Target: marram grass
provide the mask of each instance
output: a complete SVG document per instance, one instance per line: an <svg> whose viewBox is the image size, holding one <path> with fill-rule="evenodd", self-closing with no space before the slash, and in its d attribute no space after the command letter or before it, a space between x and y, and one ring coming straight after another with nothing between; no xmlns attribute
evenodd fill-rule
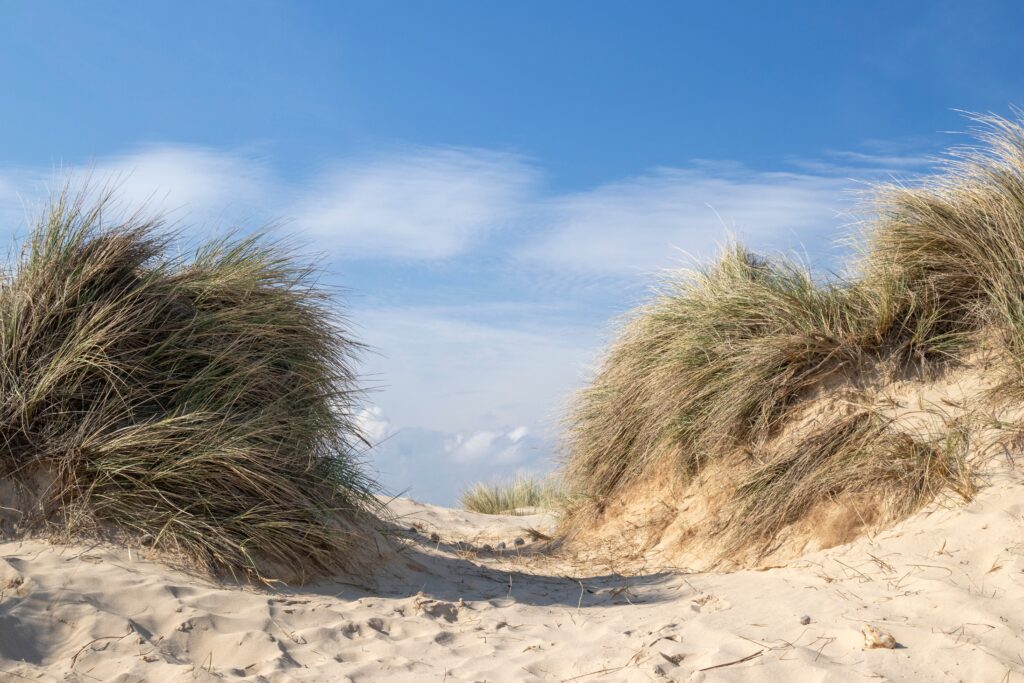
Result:
<svg viewBox="0 0 1024 683"><path fill-rule="evenodd" d="M953 423L937 434L908 433L893 428L892 421L876 411L860 408L845 414L833 414L772 450L755 454L756 462L743 473L733 499L725 506L737 521L726 530L727 546L737 554L752 548L762 554L771 550L782 540L785 528L813 514L815 507L843 496L859 498L861 522L882 523L896 521L914 512L922 504L949 489L967 501L974 495L976 485L969 457L969 432L966 425Z"/></svg>
<svg viewBox="0 0 1024 683"><path fill-rule="evenodd" d="M360 566L358 549L377 503L356 456L363 445L353 418L358 390L352 364L358 345L348 337L331 297L316 284L316 273L282 245L257 236L209 241L187 256L178 255L162 223L138 215L113 218L109 195L93 201L66 191L54 199L9 266L0 285L0 475L30 488L42 478L50 482L34 515L21 523L62 529L70 534L115 532L135 536L160 549L182 554L211 571L260 577L277 574L302 577Z"/></svg>
<svg viewBox="0 0 1024 683"><path fill-rule="evenodd" d="M741 477L730 500L721 501L734 547L765 546L779 531L803 517L815 504L845 493L871 497L880 507L880 518L894 519L912 512L945 488L969 497L973 489L970 464L951 444L957 434L906 435L868 411L830 422L788 449L776 439L800 408L829 385L884 381L888 378L928 376L996 338L1002 362L996 396L1002 400L1024 398L1024 128L1019 121L979 116L978 146L955 149L937 173L913 184L890 184L877 187L874 218L868 223L858 268L848 277L819 278L795 262L759 256L733 245L712 266L667 277L651 302L636 311L626 323L591 383L578 395L568 415L564 477L572 493L589 503L574 508L575 523L583 521L632 485L663 475L667 462L684 482L712 461L741 462Z"/></svg>
<svg viewBox="0 0 1024 683"><path fill-rule="evenodd" d="M561 485L554 479L520 475L509 481L485 482L477 483L461 493L459 503L464 509L485 514L522 514L524 510L539 509L552 510L560 507L564 496Z"/></svg>
<svg viewBox="0 0 1024 683"><path fill-rule="evenodd" d="M866 260L868 282L902 282L919 302L928 301L936 333L963 337L983 328L997 331L1008 354L1000 391L1024 398L1024 181L1024 126L1019 122L992 116L976 116L978 145L954 148L942 172L913 185L889 184L877 188L877 226L868 234Z"/></svg>

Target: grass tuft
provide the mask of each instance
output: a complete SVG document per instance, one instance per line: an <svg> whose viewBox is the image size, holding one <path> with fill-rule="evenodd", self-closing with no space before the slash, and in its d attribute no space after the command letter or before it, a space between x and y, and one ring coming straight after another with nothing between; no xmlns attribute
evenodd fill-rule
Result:
<svg viewBox="0 0 1024 683"><path fill-rule="evenodd" d="M138 215L114 217L109 193L93 201L66 191L55 198L22 247L0 284L0 474L29 488L42 472L49 480L35 524L59 525L71 534L115 531L141 537L158 548L183 554L210 571L258 577L279 573L302 577L358 566L358 548L366 533L365 517L378 506L356 456L363 444L353 417L358 390L351 361L359 346L346 335L330 296L316 284L316 271L299 261L287 247L260 235L208 241L186 257L171 250L175 236L157 220Z"/></svg>
<svg viewBox="0 0 1024 683"><path fill-rule="evenodd" d="M867 280L876 283L901 282L908 291L908 299L928 303L931 335L963 338L985 328L997 331L1007 353L1004 382L997 390L1024 397L1024 270L1024 129L1020 122L989 115L971 117L976 124L976 144L952 149L941 172L914 184L890 184L879 186L876 193L877 221L867 240Z"/></svg>
<svg viewBox="0 0 1024 683"><path fill-rule="evenodd" d="M639 480L667 457L674 459L683 475L692 475L709 459L720 457L742 445L759 443L781 424L794 401L828 377L860 369L871 346L867 339L880 334L865 323L868 305L860 290L836 284L817 284L808 271L794 262L765 260L738 246L731 246L712 268L679 274L664 282L654 302L642 308L626 326L592 385L583 391L568 423L570 454L566 479L588 495L604 498Z"/></svg>
<svg viewBox="0 0 1024 683"><path fill-rule="evenodd" d="M479 483L462 492L459 502L464 509L485 514L524 514L535 509L553 510L560 507L563 497L562 489L554 479L542 479L526 476L518 476L507 482Z"/></svg>

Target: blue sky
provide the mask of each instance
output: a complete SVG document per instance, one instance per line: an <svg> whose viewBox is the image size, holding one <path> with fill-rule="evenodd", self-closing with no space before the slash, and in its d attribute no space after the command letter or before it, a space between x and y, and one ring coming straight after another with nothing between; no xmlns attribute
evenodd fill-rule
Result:
<svg viewBox="0 0 1024 683"><path fill-rule="evenodd" d="M7 235L23 230L25 216L64 173L119 179L126 202L149 201L198 232L276 222L326 257L330 283L346 286L357 334L374 348L363 367L373 391L362 419L382 444L367 457L391 490L446 504L472 480L551 468L564 401L588 376L619 315L644 297L653 273L691 257L706 257L730 232L765 250L797 250L825 266L835 263L834 239L849 232L855 193L867 179L917 173L968 125L955 110L1007 112L1024 101L1024 7L1017 3L894 2L823 3L541 2L37 2L0 0L0 213Z"/></svg>

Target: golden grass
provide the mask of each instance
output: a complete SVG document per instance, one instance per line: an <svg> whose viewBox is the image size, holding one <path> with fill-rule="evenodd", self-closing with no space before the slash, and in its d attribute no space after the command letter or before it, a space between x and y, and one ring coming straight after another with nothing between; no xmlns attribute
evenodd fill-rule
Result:
<svg viewBox="0 0 1024 683"><path fill-rule="evenodd" d="M552 510L559 508L564 496L561 485L551 477L544 479L521 475L509 481L476 484L461 493L459 503L464 509L485 514L522 514L526 511L533 511L537 509Z"/></svg>
<svg viewBox="0 0 1024 683"><path fill-rule="evenodd" d="M775 439L816 393L836 384L855 386L913 374L919 378L960 360L994 331L1004 358L997 395L1024 399L1024 128L1021 123L995 117L977 117L979 146L955 149L937 174L914 184L889 184L876 187L874 221L867 227L859 270L850 277L819 278L795 261L762 258L734 244L710 267L670 275L661 284L653 300L630 316L591 384L579 394L568 417L564 477L572 492L590 503L573 508L570 522L584 523L630 485L658 475L668 462L684 482L711 460L739 457L747 474L725 502L733 548L770 545L771 538L806 515L815 504L846 492L872 497L881 506L879 519L899 519L949 487L969 498L973 490L971 467L956 446L962 424L941 435L910 435L881 419L869 406L850 417L835 418L786 444Z"/></svg>
<svg viewBox="0 0 1024 683"><path fill-rule="evenodd" d="M727 526L727 548L734 554L753 549L761 556L772 550L786 527L802 520L820 503L853 496L859 501L860 514L867 523L884 523L901 519L946 489L952 489L967 501L975 492L973 468L969 461L967 427L961 424L950 425L940 434L912 434L895 428L891 419L871 410L860 408L844 414L827 416L792 439L782 439L777 447L754 455L754 462L746 470L726 508L736 521Z"/></svg>
<svg viewBox="0 0 1024 683"><path fill-rule="evenodd" d="M356 456L363 444L352 414L359 393L351 361L359 346L347 336L330 295L316 285L316 270L297 260L286 246L257 236L207 241L188 256L174 255L173 236L157 220L138 215L116 216L108 193L94 202L66 191L57 196L20 249L0 285L0 475L30 488L40 471L54 479L34 517L24 519L21 527L59 528L70 534L118 532L141 538L158 549L181 553L208 570L258 577L279 572L298 577L357 567L368 514L378 506Z"/></svg>

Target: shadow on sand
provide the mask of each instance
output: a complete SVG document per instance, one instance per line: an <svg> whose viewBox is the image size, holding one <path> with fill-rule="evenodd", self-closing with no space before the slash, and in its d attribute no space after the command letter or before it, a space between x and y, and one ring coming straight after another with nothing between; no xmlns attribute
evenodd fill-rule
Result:
<svg viewBox="0 0 1024 683"><path fill-rule="evenodd" d="M395 549L380 549L386 559L379 567L373 585L338 579L326 579L287 591L300 595L327 595L352 599L371 597L406 598L420 594L431 599L450 601L490 601L498 604L517 603L538 606L562 606L576 608L657 602L679 596L679 590L686 587L678 579L685 572L665 571L636 575L611 572L590 575L560 574L560 570L572 571L567 563L557 562L557 545L554 541L527 544L502 551L488 550L486 546L462 542L453 543L432 539L427 534L395 526L386 531Z"/></svg>

